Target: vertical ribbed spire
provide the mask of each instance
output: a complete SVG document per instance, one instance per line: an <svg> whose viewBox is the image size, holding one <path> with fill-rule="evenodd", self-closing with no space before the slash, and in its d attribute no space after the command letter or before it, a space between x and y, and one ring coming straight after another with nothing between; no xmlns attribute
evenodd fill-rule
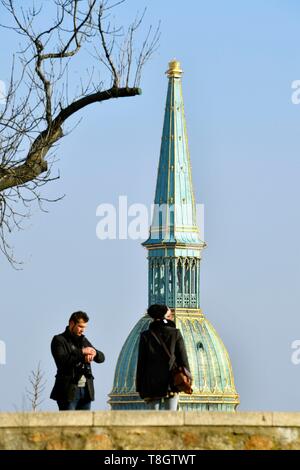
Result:
<svg viewBox="0 0 300 470"><path fill-rule="evenodd" d="M188 142L184 110L181 81L182 70L178 61L174 60L169 63L169 68L166 73L169 79L162 137L155 197L155 208L149 238L144 245L162 242L167 243L201 244L196 218L196 211L192 181Z"/></svg>
<svg viewBox="0 0 300 470"><path fill-rule="evenodd" d="M200 305L200 267L201 251L206 244L200 239L196 218L196 210L192 183L191 168L188 146L181 81L182 72L180 64L176 59L169 63L169 68L166 73L168 77L168 86L158 172L157 179L153 217L149 237L143 244L149 251L149 304L156 303L166 303L178 313L181 309L193 309L199 311Z"/></svg>

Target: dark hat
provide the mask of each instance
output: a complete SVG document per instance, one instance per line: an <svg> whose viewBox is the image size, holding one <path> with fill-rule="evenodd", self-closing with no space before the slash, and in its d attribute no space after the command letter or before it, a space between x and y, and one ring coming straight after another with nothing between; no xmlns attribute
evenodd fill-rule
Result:
<svg viewBox="0 0 300 470"><path fill-rule="evenodd" d="M154 319L163 319L168 310L168 306L167 305L157 304L153 304L148 308L147 312L150 317Z"/></svg>

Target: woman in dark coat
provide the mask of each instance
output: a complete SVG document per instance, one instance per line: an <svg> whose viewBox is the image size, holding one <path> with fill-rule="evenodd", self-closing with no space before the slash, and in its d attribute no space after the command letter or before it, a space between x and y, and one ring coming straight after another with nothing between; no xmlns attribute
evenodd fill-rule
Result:
<svg viewBox="0 0 300 470"><path fill-rule="evenodd" d="M178 400L178 394L176 388L172 385L170 371L175 360L178 366L182 366L189 371L189 365L185 346L183 338L179 329L176 329L174 322L165 319L165 315L169 316L170 312L169 308L165 305L154 304L150 306L147 312L150 317L154 320L149 326L148 330L142 332L140 337L136 378L136 389L140 396L149 404L149 408L157 410L161 409L164 401L164 408L170 410L177 410ZM171 354L171 359L167 354L160 342L161 337Z"/></svg>

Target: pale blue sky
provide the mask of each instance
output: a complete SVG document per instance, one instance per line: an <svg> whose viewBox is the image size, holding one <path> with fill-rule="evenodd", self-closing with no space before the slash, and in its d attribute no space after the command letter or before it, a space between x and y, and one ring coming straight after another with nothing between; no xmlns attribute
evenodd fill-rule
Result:
<svg viewBox="0 0 300 470"><path fill-rule="evenodd" d="M151 205L154 195L167 82L164 72L170 59L180 59L184 71L183 88L196 201L205 204L205 237L208 247L203 253L201 283L202 309L217 330L229 351L242 410L299 410L300 367L291 363L291 343L300 337L299 318L300 296L299 210L300 192L300 107L291 103L291 82L300 78L300 4L295 0L201 1L151 0L145 22L157 23L160 19L162 33L159 50L145 68L141 85L143 96L95 105L83 111L81 125L61 142L58 152L61 180L48 187L45 194L53 196L67 195L62 201L50 206L48 215L35 210L26 230L13 236L17 254L25 263L23 271L14 271L2 257L0 268L1 290L1 318L0 339L6 343L7 364L1 366L0 411L20 409L28 375L40 359L47 381L43 410L56 410L56 403L48 398L54 381L55 367L50 352L51 337L64 329L69 316L74 310L83 309L91 316L87 337L107 355L105 364L94 366L96 393L95 409L106 409L107 395L111 390L116 360L125 339L147 306L147 267L146 252L140 245L140 241L124 240L101 241L96 238L96 207L103 202L116 204L119 195L127 195L129 204L137 202ZM0 80L7 80L11 50L7 32L0 31L0 40L8 45L0 54ZM145 4L139 0L129 0L121 12L128 21Z"/></svg>

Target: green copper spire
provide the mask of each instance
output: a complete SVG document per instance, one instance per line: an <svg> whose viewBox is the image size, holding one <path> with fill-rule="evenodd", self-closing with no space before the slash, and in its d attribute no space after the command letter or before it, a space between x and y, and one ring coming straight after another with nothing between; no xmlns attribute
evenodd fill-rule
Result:
<svg viewBox="0 0 300 470"><path fill-rule="evenodd" d="M170 61L167 73L169 79L159 163L153 217L148 240L142 244L149 250L149 305L156 303L166 304L173 308L200 308L200 267L201 251L205 244L200 238L196 217L196 211L192 181L190 160L181 83L182 70L178 61Z"/></svg>
<svg viewBox="0 0 300 470"><path fill-rule="evenodd" d="M155 198L155 204L152 224L150 230L150 235L144 246L160 243L175 243L204 245L200 239L196 216L196 210L192 182L191 169L183 101L181 79L182 72L179 62L175 60L169 63L169 68L167 72L169 79L162 137Z"/></svg>
<svg viewBox="0 0 300 470"><path fill-rule="evenodd" d="M230 359L224 344L216 331L200 309L200 263L202 251L206 244L200 238L196 217L196 210L193 189L181 84L182 71L179 62L175 60L169 63L168 75L168 88L155 196L155 205L149 237L143 244L148 251L148 305L156 303L167 304L174 314L174 319L184 338L192 374L194 380L193 385L194 393L190 395L180 394L179 401L179 410L190 410L234 411L239 403L239 397L236 392ZM113 410L148 409L135 390L135 376L140 332L148 328L151 319L147 315L143 315L131 331L121 350L116 367L113 387L109 401Z"/></svg>

